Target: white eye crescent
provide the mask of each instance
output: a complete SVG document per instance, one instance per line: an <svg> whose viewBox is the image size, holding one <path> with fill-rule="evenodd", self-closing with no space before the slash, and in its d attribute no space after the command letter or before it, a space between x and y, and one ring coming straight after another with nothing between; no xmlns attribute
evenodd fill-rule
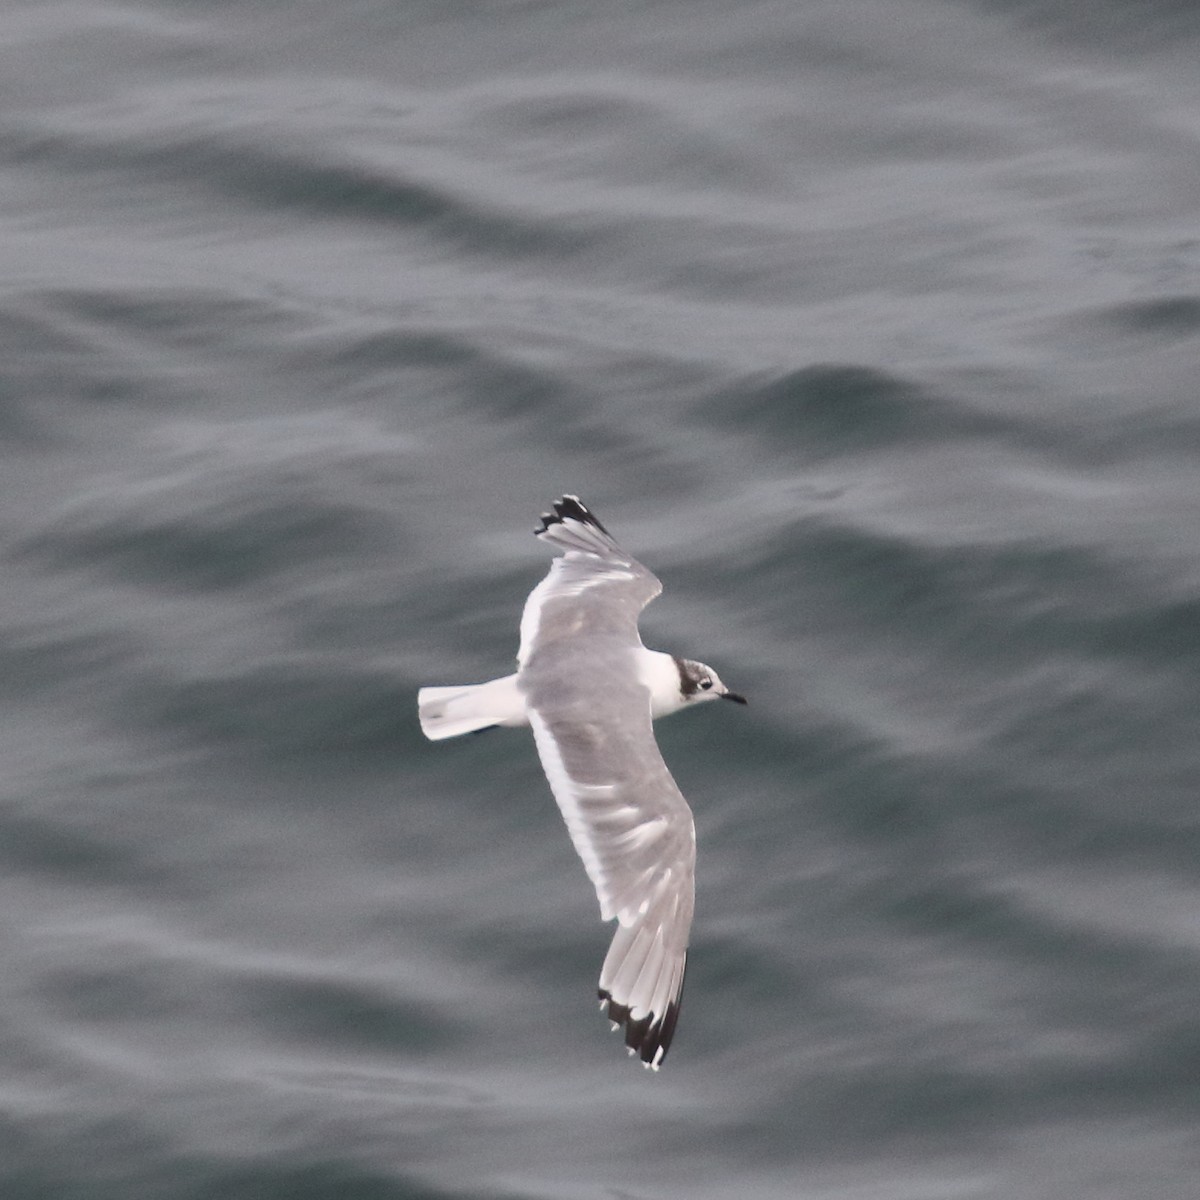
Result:
<svg viewBox="0 0 1200 1200"><path fill-rule="evenodd" d="M708 690L712 688L714 682L709 678L705 678L700 681L699 686L701 690Z"/></svg>

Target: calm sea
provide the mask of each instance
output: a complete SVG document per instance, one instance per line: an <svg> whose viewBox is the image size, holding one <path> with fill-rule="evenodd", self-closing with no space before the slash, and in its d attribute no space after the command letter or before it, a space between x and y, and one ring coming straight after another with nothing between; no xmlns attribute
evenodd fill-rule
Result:
<svg viewBox="0 0 1200 1200"><path fill-rule="evenodd" d="M1192 0L608 0L11 1L0 57L0 1197L18 1200L1195 1200L1200 1174L1200 14ZM662 751L697 813L700 883L686 1000L672 1056L657 1075L630 1063L595 1008L595 982L609 936L524 731L430 745L415 722L415 689L510 671L520 607L548 559L530 530L561 491L578 492L667 588L642 622L648 645L708 660L752 707L710 706L660 725Z"/></svg>

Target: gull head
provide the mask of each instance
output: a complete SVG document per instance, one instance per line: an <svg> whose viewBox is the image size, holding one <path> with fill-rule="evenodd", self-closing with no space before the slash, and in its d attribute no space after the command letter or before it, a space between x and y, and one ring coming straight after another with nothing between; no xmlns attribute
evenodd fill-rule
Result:
<svg viewBox="0 0 1200 1200"><path fill-rule="evenodd" d="M744 705L748 703L744 697L728 689L713 669L705 664L687 659L675 658L680 680L680 706L716 699L725 699Z"/></svg>

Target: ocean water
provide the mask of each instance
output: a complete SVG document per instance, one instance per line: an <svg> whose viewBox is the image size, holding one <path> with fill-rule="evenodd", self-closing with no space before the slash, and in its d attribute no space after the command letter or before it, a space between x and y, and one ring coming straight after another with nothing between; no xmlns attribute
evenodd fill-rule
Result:
<svg viewBox="0 0 1200 1200"><path fill-rule="evenodd" d="M218 0L8 4L0 53L0 956L0 1195L6 1200L776 1200L1194 1200L1200 1167L1200 191L1200 11L1188 0L923 0L222 3ZM415 722L415 689L508 672L522 603L548 564L531 528L562 491L578 492L666 585L642 623L648 645L709 660L752 706L709 706L659 725L662 752L696 811L700 879L686 999L671 1058L655 1075L628 1061L595 1009L595 981L609 937L523 730L430 745Z"/></svg>

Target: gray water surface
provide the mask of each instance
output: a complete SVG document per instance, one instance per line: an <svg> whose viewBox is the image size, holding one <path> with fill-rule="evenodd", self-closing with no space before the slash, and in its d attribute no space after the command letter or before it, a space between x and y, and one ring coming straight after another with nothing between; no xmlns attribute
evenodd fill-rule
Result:
<svg viewBox="0 0 1200 1200"><path fill-rule="evenodd" d="M0 53L0 762L0 1191L7 1200L534 1200L777 1200L1193 1200L1200 1166L1200 835L1195 806L1200 752L1200 19L1194 4L859 0L830 3L104 3L11 3ZM429 745L415 722L415 689L510 671L520 607L548 563L530 530L561 491L578 492L667 586L642 623L648 645L709 660L752 707L710 706L659 726L661 749L697 813L700 883L686 999L670 1061L656 1076L629 1062L595 1010L595 979L609 938L524 731Z"/></svg>

